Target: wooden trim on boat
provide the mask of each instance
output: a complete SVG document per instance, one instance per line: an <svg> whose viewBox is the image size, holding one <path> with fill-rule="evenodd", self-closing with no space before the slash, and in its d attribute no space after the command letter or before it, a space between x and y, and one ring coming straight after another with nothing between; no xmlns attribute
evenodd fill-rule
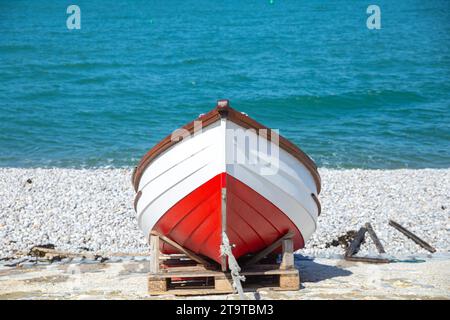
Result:
<svg viewBox="0 0 450 320"><path fill-rule="evenodd" d="M142 191L139 191L136 195L134 201L134 208L136 212L137 210L137 204L139 200L142 195Z"/></svg>
<svg viewBox="0 0 450 320"><path fill-rule="evenodd" d="M133 169L131 179L132 186L134 182L133 183L134 178L137 168L137 167L136 165Z"/></svg>
<svg viewBox="0 0 450 320"><path fill-rule="evenodd" d="M245 128L250 129L255 129L261 135L265 138L270 141L276 136L278 136L278 140L279 146L296 158L308 169L313 177L317 187L319 195L321 188L321 179L319 174L317 170L317 166L310 157L294 144L282 136L277 134L267 127L261 124L255 120L244 114L235 110L228 106L226 107L216 107L222 109L226 109L227 111L226 115L227 119ZM261 134L264 132L267 132L267 136ZM261 133L260 130L265 130Z"/></svg>
<svg viewBox="0 0 450 320"><path fill-rule="evenodd" d="M318 199L314 193L311 194L311 195L316 204L318 208L318 216L320 216L321 212L321 205Z"/></svg>
<svg viewBox="0 0 450 320"><path fill-rule="evenodd" d="M183 139L182 133L179 129L180 135L175 135L171 134L167 136L157 144L144 155L133 173L132 180L135 191L139 190L138 189L140 179L143 173L152 160L169 148ZM203 128L219 120L221 115L215 109L203 115L196 119L195 121L201 121ZM194 130L194 120L181 128L187 131L192 134Z"/></svg>
<svg viewBox="0 0 450 320"><path fill-rule="evenodd" d="M254 129L265 138L270 141L276 134L275 132L246 115L230 107L227 100L220 100L216 108L184 126L178 130L178 133L169 135L157 144L144 155L133 173L132 181L135 191L137 191L141 177L148 165L159 155L175 144L183 139L183 132L187 131L192 134L194 130L195 121L200 121L203 129L222 118L226 118L231 121L247 129ZM321 179L316 165L310 157L294 144L282 136L278 134L279 142L279 146L296 158L306 167L313 177L317 187L317 193L319 194L321 190ZM265 130L262 132L259 130Z"/></svg>

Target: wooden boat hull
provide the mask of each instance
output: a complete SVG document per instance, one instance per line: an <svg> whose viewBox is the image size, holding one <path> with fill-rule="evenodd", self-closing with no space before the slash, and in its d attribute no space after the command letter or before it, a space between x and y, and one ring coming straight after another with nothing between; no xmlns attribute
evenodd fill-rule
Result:
<svg viewBox="0 0 450 320"><path fill-rule="evenodd" d="M177 133L151 150L142 160L133 176L133 182L137 192L135 204L139 226L147 237L153 229L192 251L220 263L220 246L222 242L222 232L226 232L231 243L235 245L233 252L236 258L262 250L290 230L294 232L294 249L300 249L315 230L320 208L317 196L320 191L320 178L312 161L300 151L296 153L291 150L292 146L271 132L262 132L266 128L256 123L254 131L247 126L249 118L242 114L243 122L239 121L241 114L230 107L219 107L199 119L202 123L201 131L191 135L187 125L182 133L184 138L177 140ZM163 252L171 252L175 249L166 244L161 247ZM220 116L210 121L214 111ZM248 141L258 141L252 147ZM265 148L255 147L267 143Z"/></svg>

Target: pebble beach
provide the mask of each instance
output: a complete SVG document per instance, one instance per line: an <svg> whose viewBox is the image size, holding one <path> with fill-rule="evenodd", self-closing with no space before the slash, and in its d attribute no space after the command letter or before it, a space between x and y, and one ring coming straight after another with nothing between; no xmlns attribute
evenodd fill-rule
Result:
<svg viewBox="0 0 450 320"><path fill-rule="evenodd" d="M38 169L0 168L0 259L15 258L25 255L35 245L52 244L59 250L72 252L87 251L105 255L113 253L128 255L144 254L149 251L145 238L138 228L133 207L134 191L130 185L131 169ZM396 170L339 170L322 168L320 172L323 186L319 199L322 205L322 213L319 218L317 231L299 253L306 256L328 258L343 255L344 248L332 244L334 240L351 230L357 230L367 222L371 223L389 257L431 256L429 252L420 247L388 224L389 219L393 219L435 247L437 251L434 255L448 255L450 248L450 169ZM358 255L378 255L375 246L367 236Z"/></svg>

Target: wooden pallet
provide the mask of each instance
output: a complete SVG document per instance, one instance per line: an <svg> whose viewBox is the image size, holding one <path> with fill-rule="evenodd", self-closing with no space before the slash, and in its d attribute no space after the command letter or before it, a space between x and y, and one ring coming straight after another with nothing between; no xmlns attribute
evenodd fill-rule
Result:
<svg viewBox="0 0 450 320"><path fill-rule="evenodd" d="M157 274L149 274L148 283L149 294L154 295L168 294L183 295L222 294L233 293L232 281L230 273L217 270L208 269L201 265L191 265L172 267L164 267L164 263L161 271ZM245 269L239 274L246 276L246 280L243 284L244 289L252 291L258 289L283 290L299 290L300 281L298 270L294 269L285 270L280 269L278 264L274 265L259 264ZM193 260L185 260L187 263L191 264Z"/></svg>
<svg viewBox="0 0 450 320"><path fill-rule="evenodd" d="M183 296L193 295L226 294L233 293L232 280L230 273L221 271L220 266L207 262L188 251L180 255L162 255L159 251L159 240L166 241L163 237L153 234L150 240L151 253L150 270L148 281L148 291L150 295L173 294ZM300 278L298 270L294 267L292 238L290 232L272 245L250 258L247 264L243 264L241 275L245 276L246 280L243 284L244 291L253 291L262 289L283 291L299 290L300 284ZM259 261L279 247L282 246L282 264L264 264ZM169 244L177 246L171 239Z"/></svg>

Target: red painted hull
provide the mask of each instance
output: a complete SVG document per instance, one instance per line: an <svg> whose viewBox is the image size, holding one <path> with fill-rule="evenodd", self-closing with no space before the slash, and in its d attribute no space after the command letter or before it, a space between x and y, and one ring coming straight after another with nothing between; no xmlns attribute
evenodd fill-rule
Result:
<svg viewBox="0 0 450 320"><path fill-rule="evenodd" d="M220 263L220 251L222 227L221 222L221 189L226 186L227 197L226 204L226 230L231 244L236 244L232 254L237 258L247 254L257 252L268 246L290 230L295 231L294 242L294 249L304 248L304 241L302 235L291 220L281 211L268 200L238 180L225 173L216 176L186 196L165 213L163 217L156 223L154 230L172 239L184 247L196 253L210 258ZM172 247L166 244L162 244L161 251L165 253L172 253L176 252Z"/></svg>

